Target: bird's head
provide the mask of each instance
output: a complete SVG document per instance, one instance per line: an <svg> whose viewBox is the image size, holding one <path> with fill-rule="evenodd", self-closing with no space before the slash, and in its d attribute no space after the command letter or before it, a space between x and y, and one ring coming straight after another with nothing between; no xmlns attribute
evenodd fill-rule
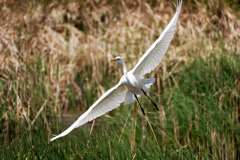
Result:
<svg viewBox="0 0 240 160"><path fill-rule="evenodd" d="M118 56L116 58L111 60L112 61L116 61L118 63L123 64L124 62L122 58Z"/></svg>

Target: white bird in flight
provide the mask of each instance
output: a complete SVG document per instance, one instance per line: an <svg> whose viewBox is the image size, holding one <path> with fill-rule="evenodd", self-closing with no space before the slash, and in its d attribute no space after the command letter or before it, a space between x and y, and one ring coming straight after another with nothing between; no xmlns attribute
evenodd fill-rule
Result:
<svg viewBox="0 0 240 160"><path fill-rule="evenodd" d="M126 104L130 104L136 99L140 107L143 114L146 115L137 97L143 94L149 98L155 107L159 110L156 104L148 97L147 93L151 85L155 82L155 78L150 78L144 79L144 75L151 72L158 66L166 52L171 41L173 37L177 26L177 22L182 5L182 0L177 1L176 12L170 22L161 34L160 36L151 46L140 59L137 64L132 70L128 72L124 61L121 57L117 57L111 61L115 61L121 64L124 74L121 78L118 84L114 87L110 89L97 100L87 111L83 114L66 130L60 134L50 139L52 141L56 139L64 136L71 132L74 129L88 122L93 120L98 117L103 115L108 112L116 108L123 102Z"/></svg>

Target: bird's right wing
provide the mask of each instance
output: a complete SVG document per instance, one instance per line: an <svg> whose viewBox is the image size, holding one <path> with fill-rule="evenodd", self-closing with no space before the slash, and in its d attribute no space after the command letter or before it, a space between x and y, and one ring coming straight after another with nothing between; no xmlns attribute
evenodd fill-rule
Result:
<svg viewBox="0 0 240 160"><path fill-rule="evenodd" d="M136 65L131 71L138 79L143 78L143 74L144 75L147 73L149 73L157 67L161 61L166 52L171 41L174 35L177 25L178 18L182 5L182 0L178 1L177 0L176 12L174 16L170 22L161 34L160 36L151 46L146 52L140 59Z"/></svg>
<svg viewBox="0 0 240 160"><path fill-rule="evenodd" d="M76 122L75 122L66 130L60 134L52 138L50 141L52 141L56 139L64 136L71 132L73 129L78 127L88 122L89 121L91 121L96 118L116 108L123 102L124 102L127 90L127 87L119 82L116 86L110 89L97 100L87 111L78 118Z"/></svg>

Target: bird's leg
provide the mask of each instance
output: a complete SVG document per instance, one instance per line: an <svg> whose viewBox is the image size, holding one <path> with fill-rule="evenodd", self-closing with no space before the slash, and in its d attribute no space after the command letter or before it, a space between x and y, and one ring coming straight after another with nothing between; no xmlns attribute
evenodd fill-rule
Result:
<svg viewBox="0 0 240 160"><path fill-rule="evenodd" d="M152 103L159 112L159 109L155 102L152 101L152 100L146 93L142 88L141 90L143 91L144 95L148 97L151 101Z"/></svg>
<svg viewBox="0 0 240 160"><path fill-rule="evenodd" d="M141 105L135 93L134 95L139 105L144 116L145 116L145 114L144 110Z"/></svg>

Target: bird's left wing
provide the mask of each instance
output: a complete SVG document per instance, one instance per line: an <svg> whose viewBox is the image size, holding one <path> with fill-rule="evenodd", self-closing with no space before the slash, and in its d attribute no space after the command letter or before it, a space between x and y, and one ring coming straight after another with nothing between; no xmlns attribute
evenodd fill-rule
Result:
<svg viewBox="0 0 240 160"><path fill-rule="evenodd" d="M123 102L124 102L126 93L127 91L127 87L119 82L116 86L110 89L97 100L87 111L78 118L76 122L75 122L66 130L60 134L52 138L50 141L52 141L56 139L64 136L71 132L73 129L78 127L88 122L89 121L91 121L96 118L103 115L108 112L116 108Z"/></svg>
<svg viewBox="0 0 240 160"><path fill-rule="evenodd" d="M161 34L160 36L151 46L146 52L140 59L137 64L131 71L137 78L141 78L147 73L149 73L157 67L161 61L166 52L171 41L173 37L177 26L177 22L181 8L182 4L182 0L176 2L179 2L177 3L176 12L174 16L170 22Z"/></svg>

